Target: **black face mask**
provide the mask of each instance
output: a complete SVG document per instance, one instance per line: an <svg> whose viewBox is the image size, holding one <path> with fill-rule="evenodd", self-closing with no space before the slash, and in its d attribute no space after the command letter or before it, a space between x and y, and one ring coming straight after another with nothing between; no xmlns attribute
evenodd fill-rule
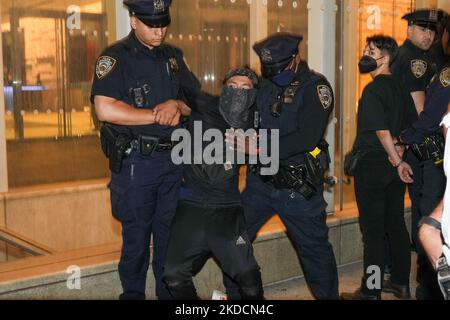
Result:
<svg viewBox="0 0 450 320"><path fill-rule="evenodd" d="M366 74L375 71L378 67L377 61L385 57L380 57L379 59L375 59L367 55L364 55L361 59L359 63L359 69L362 74Z"/></svg>
<svg viewBox="0 0 450 320"><path fill-rule="evenodd" d="M256 89L237 89L226 86L224 86L221 93L220 100L219 109L222 116L227 123L233 128L240 129L244 129L248 126L249 110L254 103L256 99L257 91Z"/></svg>

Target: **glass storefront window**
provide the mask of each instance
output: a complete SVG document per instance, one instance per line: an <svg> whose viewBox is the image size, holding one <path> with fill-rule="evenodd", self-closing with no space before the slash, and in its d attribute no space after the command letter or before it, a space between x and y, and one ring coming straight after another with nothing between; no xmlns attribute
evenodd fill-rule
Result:
<svg viewBox="0 0 450 320"><path fill-rule="evenodd" d="M307 46L308 40L308 15L307 0L277 0L275 1L268 1L268 33L271 34L277 32L288 32L303 35L304 39L300 46L301 54L303 59L307 60L308 54Z"/></svg>
<svg viewBox="0 0 450 320"><path fill-rule="evenodd" d="M110 37L106 11L107 1L80 0L72 1L49 0L37 3L29 0L19 1L1 0L1 16L5 105L9 184L9 188L50 183L102 178L108 176L107 166L98 144L97 127L93 117L89 99L93 70L96 58L107 44Z"/></svg>
<svg viewBox="0 0 450 320"><path fill-rule="evenodd" d="M197 0L191 2L195 5L186 6L184 1L174 1L171 10L173 17L168 36L168 42L182 49L189 66L202 83L202 87L205 91L215 94L219 93L225 73L232 67L249 65L249 5L246 0L224 1Z"/></svg>

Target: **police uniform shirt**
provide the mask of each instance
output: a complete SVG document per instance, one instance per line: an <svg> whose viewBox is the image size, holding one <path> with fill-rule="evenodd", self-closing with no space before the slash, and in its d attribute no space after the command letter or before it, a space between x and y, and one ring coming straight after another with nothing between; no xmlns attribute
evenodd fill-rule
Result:
<svg viewBox="0 0 450 320"><path fill-rule="evenodd" d="M151 50L140 42L132 31L128 36L105 50L97 60L92 89L91 100L92 104L96 95L109 97L126 103L136 108L154 109L157 105L172 99L177 99L180 94L180 86L193 87L199 87L199 84L184 62L182 52L174 47L164 44ZM140 135L148 135L168 138L176 128L154 124L141 126L115 126L120 132L132 133L136 138Z"/></svg>
<svg viewBox="0 0 450 320"><path fill-rule="evenodd" d="M312 151L316 148L322 138L328 124L329 117L334 107L334 96L331 86L324 76L310 70L306 62L302 61L293 84L298 83L299 88L293 99L292 103L285 101L281 101L282 107L281 117L277 118L271 114L271 106L275 103L281 100L285 88L280 88L267 79L263 81L258 98L258 107L261 112L261 129L277 129L280 133L280 159L296 164L304 160L302 154Z"/></svg>
<svg viewBox="0 0 450 320"><path fill-rule="evenodd" d="M241 198L239 188L239 166L228 164L223 164L185 164L181 193L181 199L195 202L203 204L218 205L241 205ZM199 94L196 94L195 101L191 99L192 113L189 122L189 130L192 136L194 135L194 122L201 122L203 131L211 129L217 129L225 135L226 130L231 128L223 118L219 111L219 105L220 97L210 95L203 92ZM210 142L203 142L202 152L211 143Z"/></svg>
<svg viewBox="0 0 450 320"><path fill-rule="evenodd" d="M398 137L402 131L415 120L417 116L413 100L410 94L398 80L391 75L379 75L369 84L365 88L359 102L358 117L358 129L356 147L362 149L381 149L382 145L376 134L376 131L389 130L393 137Z"/></svg>
<svg viewBox="0 0 450 320"><path fill-rule="evenodd" d="M410 128L407 129L401 136L402 142L406 144L419 144L423 142L424 138L440 130L440 123L444 115L447 111L448 105L450 101L450 64L446 64L439 74L434 77L427 91L427 96L424 108L424 110L419 117Z"/></svg>
<svg viewBox="0 0 450 320"><path fill-rule="evenodd" d="M399 49L399 53L391 68L393 75L397 77L403 84L410 93L412 92L425 91L435 73L432 66L429 61L427 53L414 45L410 40L406 40L404 44Z"/></svg>

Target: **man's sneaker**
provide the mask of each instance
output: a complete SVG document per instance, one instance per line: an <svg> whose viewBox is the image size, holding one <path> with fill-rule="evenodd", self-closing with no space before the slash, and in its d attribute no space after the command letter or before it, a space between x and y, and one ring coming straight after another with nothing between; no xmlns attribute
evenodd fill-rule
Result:
<svg viewBox="0 0 450 320"><path fill-rule="evenodd" d="M228 298L226 294L220 291L216 290L213 292L212 299L213 300L220 300L224 301L229 299Z"/></svg>
<svg viewBox="0 0 450 320"><path fill-rule="evenodd" d="M400 299L410 299L411 297L410 289L409 285L398 285L391 282L391 280L388 280L383 282L383 287L382 291L386 293L390 293L394 294L394 296Z"/></svg>

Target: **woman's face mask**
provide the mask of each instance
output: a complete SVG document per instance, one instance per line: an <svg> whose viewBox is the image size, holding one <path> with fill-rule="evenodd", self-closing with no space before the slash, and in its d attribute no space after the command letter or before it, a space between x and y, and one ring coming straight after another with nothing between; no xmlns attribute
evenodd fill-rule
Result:
<svg viewBox="0 0 450 320"><path fill-rule="evenodd" d="M224 86L221 93L220 100L219 109L221 114L224 119L232 128L241 129L246 129L248 125L249 111L255 102L257 94L257 89L243 89L233 88L228 86Z"/></svg>

